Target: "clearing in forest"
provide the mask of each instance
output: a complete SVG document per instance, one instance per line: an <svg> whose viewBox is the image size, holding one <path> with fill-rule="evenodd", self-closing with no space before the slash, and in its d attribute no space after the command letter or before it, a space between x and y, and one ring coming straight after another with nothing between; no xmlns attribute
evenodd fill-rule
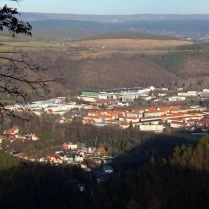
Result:
<svg viewBox="0 0 209 209"><path fill-rule="evenodd" d="M138 39L101 39L99 40L90 40L80 41L76 42L77 46L83 46L94 47L98 46L111 47L120 47L135 48L148 49L155 48L160 47L158 48L167 47L174 47L182 45L190 45L195 43L191 41L177 40L154 40L146 39L142 40Z"/></svg>

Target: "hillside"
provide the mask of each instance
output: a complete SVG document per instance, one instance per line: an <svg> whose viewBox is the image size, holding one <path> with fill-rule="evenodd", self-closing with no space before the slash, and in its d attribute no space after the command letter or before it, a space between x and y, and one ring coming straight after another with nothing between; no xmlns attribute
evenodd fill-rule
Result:
<svg viewBox="0 0 209 209"><path fill-rule="evenodd" d="M177 146L172 156L167 159L163 158L155 160L154 157L151 158L150 163L132 171L125 177L121 176L113 181L97 189L92 198L92 208L97 208L99 207L103 209L115 208L122 209L132 208L137 209L145 209L149 208L158 209L178 209L182 208L187 209L205 209L209 207L208 196L209 198L209 191L208 186L209 180L208 165L207 160L209 156L208 153L209 139L206 137L201 139L195 148L187 147L183 145L180 147Z"/></svg>
<svg viewBox="0 0 209 209"><path fill-rule="evenodd" d="M191 45L194 43L193 42L178 40L166 40L146 39L136 39L122 38L118 38L116 39L100 39L92 40L80 41L76 42L77 45L82 46L89 46L94 47L101 46L107 48L126 48L130 50L137 49L143 50L146 49L167 48L171 47L175 48L176 46L185 45Z"/></svg>
<svg viewBox="0 0 209 209"><path fill-rule="evenodd" d="M70 37L71 40L75 40L87 38L93 35L100 34L104 32L120 32L131 31L151 33L156 34L168 36L172 36L199 39L208 39L207 34L209 31L208 20L202 19L190 19L160 20L132 20L120 21L108 22L96 20L90 21L85 20L53 19L46 19L42 20L30 21L33 27L33 34L38 37L40 37L37 35L44 34L52 38L55 34L57 38L65 38Z"/></svg>
<svg viewBox="0 0 209 209"><path fill-rule="evenodd" d="M140 32L129 31L121 32L116 32L112 31L114 32L108 32L91 36L85 39L86 40L90 40L107 39L146 39L163 40L180 40L177 38L172 36L168 36L155 34Z"/></svg>
<svg viewBox="0 0 209 209"><path fill-rule="evenodd" d="M193 89L197 89L208 88L209 79L208 72L209 59L208 55L209 45L203 42L198 42L186 41L178 39L174 40L168 40L163 36L147 35L147 39L143 39L147 34L132 32L124 32L120 33L106 33L102 36L109 38L105 39L86 40L74 42L37 42L33 39L23 41L17 38L17 42L8 40L7 36L2 37L2 50L12 50L14 46L20 47L31 55L37 63L44 67L49 69L48 74L51 78L65 77L65 85L63 86L53 84L51 96L62 96L72 94L78 94L82 90L103 90L126 87L143 86L153 85L156 86L168 86L172 89L176 89L176 87L183 87L188 90ZM109 39L115 35L116 39ZM104 49L100 47L105 45Z"/></svg>
<svg viewBox="0 0 209 209"><path fill-rule="evenodd" d="M54 52L53 55L50 51L32 53L34 58L39 61L41 65L47 66L50 70L50 75L54 77L61 75L66 77L66 82L65 86L72 91L79 91L83 89L96 90L109 89L122 87L145 86L149 85L160 86L171 86L172 89L183 85L185 89L195 89L208 88L209 79L208 74L208 69L209 59L205 54L199 55L191 55L187 53L184 57L181 52L151 55L143 54L131 54L117 53L110 56L78 59L71 59L70 52Z"/></svg>

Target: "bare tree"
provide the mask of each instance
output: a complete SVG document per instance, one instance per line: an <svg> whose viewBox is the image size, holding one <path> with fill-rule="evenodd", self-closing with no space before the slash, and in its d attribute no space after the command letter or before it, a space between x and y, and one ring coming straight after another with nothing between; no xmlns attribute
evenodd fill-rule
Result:
<svg viewBox="0 0 209 209"><path fill-rule="evenodd" d="M0 93L11 97L14 101L18 102L25 102L29 101L32 92L36 92L37 96L38 95L48 94L50 92L49 87L49 82L61 82L61 79L53 79L45 75L47 69L43 68L33 61L33 60L27 53L20 50L15 50L13 51L0 51ZM0 30L8 30L11 34L12 37L15 37L15 34L22 34L27 36L31 36L32 26L27 22L20 21L17 17L19 14L16 9L9 8L6 5L2 8L0 8ZM17 116L14 112L10 111L5 108L5 103L0 100L0 117L4 119L4 115ZM19 2L18 0L10 0L12 1Z"/></svg>

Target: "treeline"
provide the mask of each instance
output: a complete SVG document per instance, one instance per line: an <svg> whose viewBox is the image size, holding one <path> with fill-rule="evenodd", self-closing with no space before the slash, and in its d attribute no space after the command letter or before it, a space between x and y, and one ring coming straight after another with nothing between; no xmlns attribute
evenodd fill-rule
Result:
<svg viewBox="0 0 209 209"><path fill-rule="evenodd" d="M190 50L188 51L195 50L193 51L198 50L206 49L204 50L208 49L208 44L206 43L194 43L196 44L186 45L181 45L176 47L177 50Z"/></svg>
<svg viewBox="0 0 209 209"><path fill-rule="evenodd" d="M144 209L148 208L159 209L174 209L178 208L199 209L209 207L208 199L209 195L209 166L208 162L209 158L209 137L204 137L199 142L195 148L191 146L180 145L176 147L171 157L167 158L162 155L158 158L154 152L145 165L135 162L129 170L129 174L118 173L118 175L112 178L106 184L96 185L94 189L81 194L71 179L77 179L83 182L87 176L79 168L66 166L55 167L48 165L42 166L38 164L30 164L26 161L19 161L7 154L0 151L0 163L9 165L6 167L1 167L0 180L0 203L3 208L29 208L33 209L38 208L71 208L94 209L100 208L105 209L115 208L120 209ZM159 147L163 147L162 141L163 136L155 137L155 142ZM123 152L117 159L126 158L133 162L133 157L127 157L127 152ZM146 156L146 150L135 145L130 152L136 149L138 153L143 151ZM153 140L145 140L150 148ZM141 160L143 156L138 155L138 159ZM15 164L9 163L16 160ZM14 166L10 168L9 164ZM169 140L168 137L165 141Z"/></svg>
<svg viewBox="0 0 209 209"><path fill-rule="evenodd" d="M148 59L151 59L154 63L158 64L168 71L174 73L178 73L181 69L185 60L189 57L189 53L181 52L167 52L169 53L161 54L157 54L148 56Z"/></svg>
<svg viewBox="0 0 209 209"><path fill-rule="evenodd" d="M208 198L209 200L209 166L208 162L209 156L209 138L206 137L201 140L195 148L182 146L176 148L172 156L168 159L162 158L158 160L152 158L149 164L140 168L136 171L132 173L126 178L118 178L103 187L99 187L97 191L93 194L92 201L92 207L88 208L98 208L107 209L111 208L124 209L130 208L141 209L149 208L158 209L175 209L179 208L190 209L205 209L209 207Z"/></svg>
<svg viewBox="0 0 209 209"><path fill-rule="evenodd" d="M167 36L155 34L139 32L130 31L127 31L123 32L110 32L94 35L96 36L92 36L85 39L83 40L89 40L106 39L144 39L161 40L178 40L178 38L171 36Z"/></svg>

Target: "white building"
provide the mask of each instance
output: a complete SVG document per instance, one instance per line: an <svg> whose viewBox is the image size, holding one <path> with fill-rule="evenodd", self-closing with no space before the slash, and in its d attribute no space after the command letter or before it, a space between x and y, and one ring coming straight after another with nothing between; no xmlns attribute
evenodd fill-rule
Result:
<svg viewBox="0 0 209 209"><path fill-rule="evenodd" d="M164 126L162 125L157 125L159 124L153 125L154 124L148 125L147 125L141 124L143 125L139 125L139 129L142 131L149 131L160 132L160 133L164 131Z"/></svg>
<svg viewBox="0 0 209 209"><path fill-rule="evenodd" d="M185 101L186 99L186 97L180 96L171 96L173 97L169 97L168 100L169 101Z"/></svg>

